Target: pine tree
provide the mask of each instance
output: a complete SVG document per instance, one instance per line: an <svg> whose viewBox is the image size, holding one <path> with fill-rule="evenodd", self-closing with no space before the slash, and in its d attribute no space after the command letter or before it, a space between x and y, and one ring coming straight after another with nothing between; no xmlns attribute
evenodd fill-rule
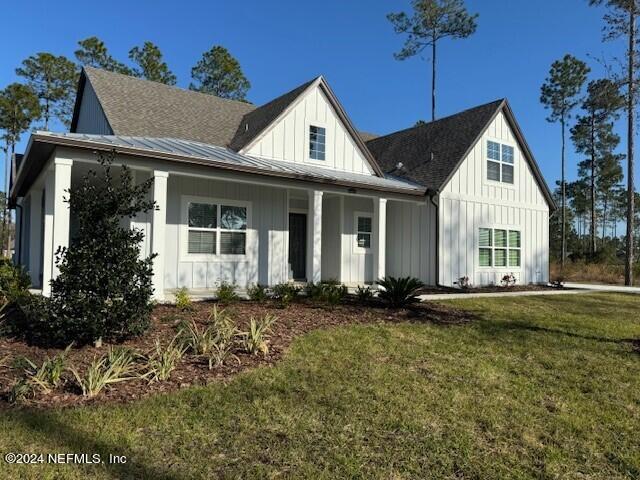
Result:
<svg viewBox="0 0 640 480"><path fill-rule="evenodd" d="M132 70L124 64L116 60L109 54L104 42L97 37L93 36L85 39L78 42L80 48L74 52L78 62L82 65L89 66L127 75L132 75Z"/></svg>
<svg viewBox="0 0 640 480"><path fill-rule="evenodd" d="M176 76L172 73L163 59L163 55L158 47L150 41L145 41L142 47L136 46L129 51L129 57L138 67L133 69L133 74L138 77L153 81L170 85L175 85L177 80Z"/></svg>
<svg viewBox="0 0 640 480"><path fill-rule="evenodd" d="M192 77L194 81L190 84L189 89L214 95L219 97L237 100L245 100L247 92L250 87L250 83L243 73L239 62L223 46L214 46L208 51L204 53L202 57L192 69Z"/></svg>
<svg viewBox="0 0 640 480"><path fill-rule="evenodd" d="M618 135L613 132L613 123L617 118L617 112L623 105L623 99L616 84L607 78L590 82L587 89L588 94L582 105L583 114L578 117L575 125L571 130L572 138L577 152L586 155L586 159L579 163L579 174L583 179L587 177L589 186L590 218L590 252L593 256L596 251L596 243L597 221L596 215L597 201L597 185L599 174L598 166L607 161L607 157L612 155L620 140Z"/></svg>
<svg viewBox="0 0 640 480"><path fill-rule="evenodd" d="M16 74L25 78L26 82L36 93L41 103L41 110L44 123L44 130L49 130L49 120L54 117L59 119L65 126L70 124L78 76L77 68L75 64L64 56L56 56L46 52L40 52L29 57L22 62L22 66L16 69Z"/></svg>
<svg viewBox="0 0 640 480"><path fill-rule="evenodd" d="M413 12L411 16L404 12L387 14L387 18L392 23L396 33L408 35L403 47L394 57L399 60L404 60L419 54L427 48L431 49L432 76L431 93L431 105L432 121L436 119L436 63L437 48L439 41L448 37L454 39L461 39L469 37L476 31L478 14L469 14L462 0L411 0Z"/></svg>
<svg viewBox="0 0 640 480"><path fill-rule="evenodd" d="M590 70L584 62L570 55L565 55L562 60L555 61L552 65L548 76L541 88L540 102L551 111L547 121L555 123L559 122L561 126L561 181L560 210L562 218L561 223L561 268L564 268L567 250L566 245L566 232L568 220L566 212L567 208L566 201L566 160L565 156L566 126L567 122L571 117L572 112L579 102L580 93Z"/></svg>

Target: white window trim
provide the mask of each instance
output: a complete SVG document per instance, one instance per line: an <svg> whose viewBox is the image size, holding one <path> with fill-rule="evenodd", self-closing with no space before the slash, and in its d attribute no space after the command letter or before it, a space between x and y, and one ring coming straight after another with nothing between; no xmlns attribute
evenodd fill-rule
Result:
<svg viewBox="0 0 640 480"><path fill-rule="evenodd" d="M248 259L250 233L252 224L252 202L197 196L189 196L183 195L181 198L181 219L179 240L180 261L187 262L210 262L243 261ZM216 254L192 254L188 253L188 234L189 230L188 219L188 207L190 203L208 203L217 205L217 223L218 225L216 229L203 229L203 231L216 231ZM219 223L219 213L222 205L229 206L244 207L247 211L247 226L246 230L233 230L221 229ZM220 254L220 231L239 232L245 233L245 254Z"/></svg>
<svg viewBox="0 0 640 480"><path fill-rule="evenodd" d="M327 166L331 169L333 166L333 158L329 156L330 134L330 130L328 127L326 122L322 121L313 121L309 120L305 122L305 135L304 158L304 162L318 166ZM311 126L319 127L325 129L325 160L312 159L310 155L310 130Z"/></svg>
<svg viewBox="0 0 640 480"><path fill-rule="evenodd" d="M507 141L493 137L485 137L482 144L482 160L483 183L487 185L511 189L516 189L517 178L519 162L519 153L518 146L514 143L510 141ZM513 174L514 182L510 183L488 179L488 161L499 163L501 167L504 164L511 165L513 166ZM492 142L512 147L514 151L514 160L513 164L509 164L505 162L502 162L502 158L498 161L488 158L488 142ZM502 175L502 170L500 167L500 175Z"/></svg>
<svg viewBox="0 0 640 480"><path fill-rule="evenodd" d="M373 213L369 212L355 211L353 218L353 226L352 247L353 253L358 254L372 254L372 249L375 231L373 219ZM370 248L359 247L357 244L358 230L358 217L365 217L371 219L372 230L370 233L371 237L370 240ZM364 233L368 233L370 232L361 232Z"/></svg>
<svg viewBox="0 0 640 480"><path fill-rule="evenodd" d="M513 225L481 225L476 229L475 236L475 256L477 268L483 271L491 271L495 270L500 271L504 271L519 272L523 270L524 258L523 254L524 248L524 238L523 229L521 226ZM520 247L517 248L520 251L520 266L509 266L509 249L516 249L516 248L506 247L496 247L493 245L490 247L484 246L480 246L480 229L492 229L492 244L495 243L495 230L507 230L507 243L509 231L518 231L520 234ZM507 257L507 266L495 266L494 252L496 248L499 249L505 249ZM480 248L487 248L491 249L491 266L480 266Z"/></svg>

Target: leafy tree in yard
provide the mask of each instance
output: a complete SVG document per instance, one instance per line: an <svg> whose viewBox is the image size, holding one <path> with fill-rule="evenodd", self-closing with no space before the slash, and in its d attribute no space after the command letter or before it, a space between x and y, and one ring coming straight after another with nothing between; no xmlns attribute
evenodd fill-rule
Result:
<svg viewBox="0 0 640 480"><path fill-rule="evenodd" d="M29 86L35 91L41 102L42 117L44 121L44 129L49 130L49 121L52 117L56 117L64 124L68 126L71 120L73 102L78 75L76 65L64 56L56 56L43 51L25 59L20 67L16 69L16 74L24 78Z"/></svg>
<svg viewBox="0 0 640 480"><path fill-rule="evenodd" d="M552 65L548 76L541 88L541 95L540 100L546 108L550 109L551 113L547 119L550 122L560 122L561 128L561 172L560 217L561 252L560 257L561 265L563 269L567 254L566 241L567 219L565 167L565 135L566 124L571 115L572 110L579 104L579 96L590 70L584 62L570 55L565 55L562 60L555 61Z"/></svg>
<svg viewBox="0 0 640 480"><path fill-rule="evenodd" d="M588 177L590 193L589 197L591 214L590 223L590 254L596 254L596 236L597 226L596 219L597 185L599 173L598 166L604 162L611 161L609 157L620 160L613 152L620 142L619 136L613 132L613 123L617 118L617 113L623 104L623 99L616 84L610 80L605 79L590 82L588 86L588 95L582 106L584 114L578 117L576 124L571 130L572 138L577 152L584 154L588 157L580 163L579 173L582 178Z"/></svg>
<svg viewBox="0 0 640 480"><path fill-rule="evenodd" d="M455 39L467 38L476 31L478 14L469 14L462 0L412 0L413 13L411 16L404 12L387 14L387 17L394 27L395 33L404 34L408 36L403 47L394 57L399 60L404 60L419 54L427 48L431 48L432 76L432 86L431 90L432 104L432 121L436 119L436 58L438 41L448 37Z"/></svg>
<svg viewBox="0 0 640 480"><path fill-rule="evenodd" d="M134 185L130 169L123 166L118 176L114 175L111 166L116 154L112 152L108 155L100 154L101 172L89 171L80 185L70 188L67 201L77 220L77 230L68 247L55 252L60 274L51 283L51 299L33 297L25 307L27 322L26 330L34 336L49 332L42 340L65 345L71 341L82 344L101 340L120 341L130 336L140 334L148 328L151 309L153 254L141 260L140 245L144 236L143 231L122 225L122 219L133 218L136 214L152 210L156 206L148 198L152 180Z"/></svg>
<svg viewBox="0 0 640 480"><path fill-rule="evenodd" d="M5 162L5 192L8 192L8 180L10 176L10 158L15 152L15 146L24 132L28 130L32 122L40 118L41 112L39 100L33 89L29 86L13 82L0 92L0 128L4 142ZM2 237L7 239L7 244L2 246L8 250L9 241L7 231L8 212L6 202L3 208L2 229Z"/></svg>
<svg viewBox="0 0 640 480"><path fill-rule="evenodd" d="M80 48L74 52L79 64L94 67L127 75L132 75L132 70L124 64L114 59L109 53L103 41L96 37L92 36L78 42Z"/></svg>
<svg viewBox="0 0 640 480"><path fill-rule="evenodd" d="M638 99L637 76L636 71L638 64L638 38L640 34L638 30L637 18L640 14L640 2L636 0L589 0L590 5L599 6L603 5L608 9L604 17L605 22L604 35L604 40L616 40L622 38L626 40L627 46L625 54L626 58L626 67L617 76L618 83L626 88L625 97L627 120L627 207L626 220L627 226L626 241L625 284L629 286L633 283L635 203L634 162L635 114Z"/></svg>
<svg viewBox="0 0 640 480"><path fill-rule="evenodd" d="M177 80L176 76L171 72L163 58L161 51L156 45L149 41L145 41L142 47L136 46L129 51L129 57L138 67L133 69L133 74L138 77L153 81L170 85L175 85Z"/></svg>
<svg viewBox="0 0 640 480"><path fill-rule="evenodd" d="M227 49L221 46L214 46L212 49L204 53L202 57L192 69L192 77L194 81L190 84L189 89L215 95L224 98L239 100L245 100L247 91L250 87L250 83L243 73L239 62L229 53Z"/></svg>

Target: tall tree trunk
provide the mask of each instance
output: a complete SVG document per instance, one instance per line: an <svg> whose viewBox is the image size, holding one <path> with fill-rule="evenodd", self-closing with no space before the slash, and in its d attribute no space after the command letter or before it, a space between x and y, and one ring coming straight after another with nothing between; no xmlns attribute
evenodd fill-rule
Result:
<svg viewBox="0 0 640 480"><path fill-rule="evenodd" d="M44 112L43 117L44 115L44 130L48 132L48 125L50 113L49 99L45 99L45 103Z"/></svg>
<svg viewBox="0 0 640 480"><path fill-rule="evenodd" d="M635 74L634 69L635 65L636 31L636 3L635 0L631 3L629 24L628 67L628 96L627 100L628 132L628 149L627 154L628 162L627 223L626 250L625 275L625 285L629 286L633 285L634 229L634 194L635 190L634 183L634 132L635 96L634 86Z"/></svg>
<svg viewBox="0 0 640 480"><path fill-rule="evenodd" d="M561 204L562 211L561 216L561 271L564 270L566 258L566 193L565 170L565 119L563 113L561 120L561 134L562 132L561 150Z"/></svg>
<svg viewBox="0 0 640 480"><path fill-rule="evenodd" d="M435 36L432 41L432 87L431 91L432 103L432 121L435 121L436 117L436 41Z"/></svg>
<svg viewBox="0 0 640 480"><path fill-rule="evenodd" d="M602 245L604 245L606 236L606 231L607 209L607 194L605 191L603 202L602 233Z"/></svg>
<svg viewBox="0 0 640 480"><path fill-rule="evenodd" d="M595 153L595 120L592 113L591 120L591 150L590 181L591 179L590 186L591 196L590 200L591 204L590 247L591 254L595 254L596 250L596 210L595 206L596 202L595 195Z"/></svg>

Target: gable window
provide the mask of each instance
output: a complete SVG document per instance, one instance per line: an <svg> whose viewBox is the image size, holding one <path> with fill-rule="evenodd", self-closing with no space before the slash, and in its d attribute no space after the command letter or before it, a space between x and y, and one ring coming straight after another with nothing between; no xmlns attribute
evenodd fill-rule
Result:
<svg viewBox="0 0 640 480"><path fill-rule="evenodd" d="M372 216L358 213L356 216L356 250L361 251L366 251L371 248L372 226Z"/></svg>
<svg viewBox="0 0 640 480"><path fill-rule="evenodd" d="M514 183L514 147L496 142L491 141L487 141L487 179L493 181L512 184Z"/></svg>
<svg viewBox="0 0 640 480"><path fill-rule="evenodd" d="M244 255L246 251L247 206L227 205L223 203L188 202L188 227L187 254L222 255Z"/></svg>
<svg viewBox="0 0 640 480"><path fill-rule="evenodd" d="M520 267L521 263L521 231L501 229L479 228L479 267Z"/></svg>
<svg viewBox="0 0 640 480"><path fill-rule="evenodd" d="M325 160L325 152L326 130L325 128L312 125L311 124L309 132L310 147L309 151L310 159L317 160Z"/></svg>

